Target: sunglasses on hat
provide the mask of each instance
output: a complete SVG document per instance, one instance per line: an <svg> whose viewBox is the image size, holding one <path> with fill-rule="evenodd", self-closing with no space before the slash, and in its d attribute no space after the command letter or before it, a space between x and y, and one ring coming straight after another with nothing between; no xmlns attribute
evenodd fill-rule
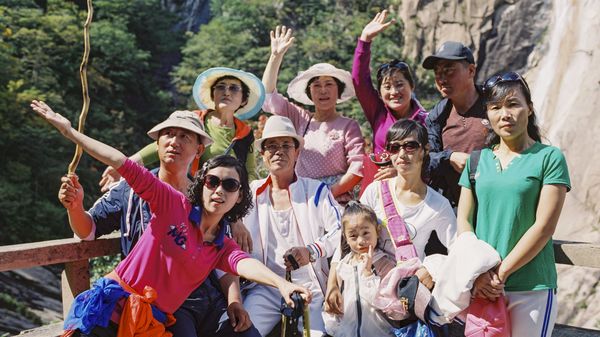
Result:
<svg viewBox="0 0 600 337"><path fill-rule="evenodd" d="M510 82L518 82L522 83L525 88L529 91L530 90L528 85L520 74L511 71L500 75L495 75L491 77L485 82L484 87L484 92L488 92L496 85L501 83Z"/></svg>
<svg viewBox="0 0 600 337"><path fill-rule="evenodd" d="M241 183L237 180L233 178L228 178L222 179L216 176L212 175L206 175L204 183L204 186L214 191L218 186L222 186L225 191L230 192L234 192L238 191L241 187Z"/></svg>
<svg viewBox="0 0 600 337"><path fill-rule="evenodd" d="M404 62L397 60L393 60L391 61L383 64L378 68L377 73L379 75L384 71L387 69L392 68L397 68L403 70L409 70L410 68L408 64Z"/></svg>

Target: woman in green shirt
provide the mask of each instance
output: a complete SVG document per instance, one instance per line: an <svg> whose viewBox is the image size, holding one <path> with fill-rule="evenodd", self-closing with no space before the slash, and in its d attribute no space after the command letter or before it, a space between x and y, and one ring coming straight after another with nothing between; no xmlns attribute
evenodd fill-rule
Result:
<svg viewBox="0 0 600 337"><path fill-rule="evenodd" d="M482 275L474 282L473 295L493 300L506 293L511 322L513 336L551 336L557 312L555 293L557 285L557 279L552 239L570 182L565 158L558 148L542 144L528 85L520 75L512 72L487 79L484 89L488 117L494 132L490 134L487 147L482 150L472 186L469 176L471 160L469 160L459 182L462 188L457 217L458 233L474 230L478 238L487 242L498 251L503 260L497 267ZM476 229L472 225L476 216Z"/></svg>

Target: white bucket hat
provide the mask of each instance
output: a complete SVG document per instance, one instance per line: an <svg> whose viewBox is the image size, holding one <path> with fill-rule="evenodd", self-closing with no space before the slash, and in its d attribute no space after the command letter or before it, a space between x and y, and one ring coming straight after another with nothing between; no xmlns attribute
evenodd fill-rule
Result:
<svg viewBox="0 0 600 337"><path fill-rule="evenodd" d="M314 105L314 102L306 95L306 89L310 80L315 77L324 76L329 76L334 77L346 85L341 95L341 97L337 99L337 103L342 103L354 97L355 95L352 79L350 72L335 67L328 63L317 63L306 70L299 72L297 76L289 83L287 92L289 97L293 98L296 101L306 105Z"/></svg>
<svg viewBox="0 0 600 337"><path fill-rule="evenodd" d="M258 113L261 108L265 98L265 90L261 80L251 73L239 70L223 67L215 67L207 70L198 75L193 87L193 98L200 109L214 109L215 105L211 95L211 87L218 78L225 76L232 76L238 79L246 85L249 89L248 101L246 105L238 109L235 114L238 119L243 120L251 118Z"/></svg>
<svg viewBox="0 0 600 337"><path fill-rule="evenodd" d="M296 132L296 130L292 122L289 118L282 116L274 115L269 117L265 124L261 138L255 141L255 148L262 151L262 143L266 140L271 138L282 137L291 137L298 141L299 145L299 148L302 148L304 141L303 137L299 136Z"/></svg>
<svg viewBox="0 0 600 337"><path fill-rule="evenodd" d="M185 129L193 132L199 135L202 143L205 147L213 143L212 138L205 132L198 115L192 111L184 110L179 110L174 112L164 121L158 124L146 133L155 141L158 137L160 130L170 127L175 127Z"/></svg>

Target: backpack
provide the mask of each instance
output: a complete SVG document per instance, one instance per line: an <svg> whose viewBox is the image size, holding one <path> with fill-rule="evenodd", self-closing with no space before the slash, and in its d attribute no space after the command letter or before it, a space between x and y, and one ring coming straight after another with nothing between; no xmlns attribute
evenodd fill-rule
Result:
<svg viewBox="0 0 600 337"><path fill-rule="evenodd" d="M468 173L471 187L471 190L473 194L474 202L475 207L474 208L473 218L472 222L473 228L475 231L477 220L477 214L478 204L475 186L476 182L475 176L476 174L477 168L481 154L481 150L474 150L470 155L470 161Z"/></svg>

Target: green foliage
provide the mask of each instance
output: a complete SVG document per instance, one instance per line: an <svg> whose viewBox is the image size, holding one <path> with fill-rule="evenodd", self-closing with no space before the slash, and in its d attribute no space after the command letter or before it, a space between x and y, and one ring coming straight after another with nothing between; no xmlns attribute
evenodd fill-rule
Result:
<svg viewBox="0 0 600 337"><path fill-rule="evenodd" d="M0 240L0 244L42 240L71 236L64 209L56 199L60 176L64 174L71 159L74 146L36 117L29 107L31 99L42 99L76 123L81 107L81 89L79 70L83 49L82 28L87 13L69 1L49 0L45 12L33 1L20 1L0 6L0 133L0 154L4 159L0 164L0 228L4 228ZM94 2L95 15L91 27L91 51L88 68L89 91L91 104L85 132L128 153L137 149L148 141L145 132L170 111L169 79L161 61L166 54L178 53L184 39L170 29L175 22L175 17L161 8L158 0L98 0ZM103 165L84 155L77 171L87 193L85 204L89 206L99 195L97 184Z"/></svg>
<svg viewBox="0 0 600 337"><path fill-rule="evenodd" d="M27 305L23 303L9 295L4 293L0 293L0 307L8 309L14 312L19 314L28 319L33 323L38 324L42 324L43 322L41 318L36 314L30 310Z"/></svg>

